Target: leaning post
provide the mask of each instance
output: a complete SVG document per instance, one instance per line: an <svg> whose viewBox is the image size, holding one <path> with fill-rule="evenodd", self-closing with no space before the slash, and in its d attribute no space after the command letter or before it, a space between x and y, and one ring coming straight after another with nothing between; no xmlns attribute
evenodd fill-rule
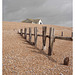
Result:
<svg viewBox="0 0 75 75"><path fill-rule="evenodd" d="M71 34L71 38L73 41L73 31Z"/></svg>
<svg viewBox="0 0 75 75"><path fill-rule="evenodd" d="M46 33L47 27L43 26L45 27L42 27L42 41L43 43L42 50L45 50L46 48Z"/></svg>
<svg viewBox="0 0 75 75"><path fill-rule="evenodd" d="M49 42L48 55L51 56L52 55L53 43L55 38L54 35L54 28L51 27L49 31Z"/></svg>
<svg viewBox="0 0 75 75"><path fill-rule="evenodd" d="M61 32L61 36L63 36L63 32Z"/></svg>
<svg viewBox="0 0 75 75"><path fill-rule="evenodd" d="M71 34L71 37L73 37L73 31Z"/></svg>
<svg viewBox="0 0 75 75"><path fill-rule="evenodd" d="M29 42L31 43L32 34L31 33L31 28L29 28Z"/></svg>
<svg viewBox="0 0 75 75"><path fill-rule="evenodd" d="M36 47L37 43L37 27L34 27L34 44Z"/></svg>
<svg viewBox="0 0 75 75"><path fill-rule="evenodd" d="M24 31L24 37L27 41L27 28L25 28Z"/></svg>
<svg viewBox="0 0 75 75"><path fill-rule="evenodd" d="M23 34L23 29L21 29L20 31L21 33L21 37Z"/></svg>

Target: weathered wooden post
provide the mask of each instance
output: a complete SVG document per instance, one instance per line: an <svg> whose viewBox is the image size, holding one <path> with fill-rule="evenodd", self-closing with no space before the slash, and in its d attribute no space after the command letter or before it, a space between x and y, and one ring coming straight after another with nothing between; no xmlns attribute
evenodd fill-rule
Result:
<svg viewBox="0 0 75 75"><path fill-rule="evenodd" d="M37 27L35 27L34 30L34 44L36 47L37 43Z"/></svg>
<svg viewBox="0 0 75 75"><path fill-rule="evenodd" d="M53 47L54 37L54 28L51 27L49 31L49 46L48 51L48 55L51 56Z"/></svg>
<svg viewBox="0 0 75 75"><path fill-rule="evenodd" d="M46 31L47 27L43 26L45 27L42 27L42 41L43 43L42 50L45 50L46 48Z"/></svg>
<svg viewBox="0 0 75 75"><path fill-rule="evenodd" d="M21 29L20 31L21 33L21 37L23 35L22 31L23 33L23 29Z"/></svg>
<svg viewBox="0 0 75 75"><path fill-rule="evenodd" d="M31 32L31 28L29 28L29 42L31 42L32 35Z"/></svg>
<svg viewBox="0 0 75 75"><path fill-rule="evenodd" d="M61 36L63 36L63 32L61 32Z"/></svg>
<svg viewBox="0 0 75 75"><path fill-rule="evenodd" d="M69 63L69 57L66 57L64 60L64 65L68 65Z"/></svg>
<svg viewBox="0 0 75 75"><path fill-rule="evenodd" d="M24 29L22 29L22 36L24 36Z"/></svg>
<svg viewBox="0 0 75 75"><path fill-rule="evenodd" d="M24 31L24 37L27 41L27 28L25 28Z"/></svg>
<svg viewBox="0 0 75 75"><path fill-rule="evenodd" d="M71 34L71 37L73 37L73 31Z"/></svg>
<svg viewBox="0 0 75 75"><path fill-rule="evenodd" d="M71 40L73 40L73 31L71 34Z"/></svg>

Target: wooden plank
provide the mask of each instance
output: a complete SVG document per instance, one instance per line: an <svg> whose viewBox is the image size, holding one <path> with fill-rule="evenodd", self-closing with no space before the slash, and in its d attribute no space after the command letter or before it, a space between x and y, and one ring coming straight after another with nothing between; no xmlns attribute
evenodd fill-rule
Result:
<svg viewBox="0 0 75 75"><path fill-rule="evenodd" d="M72 41L73 39L73 37L67 37L59 36L55 36L55 39L67 40ZM42 37L42 34L38 34L36 35ZM47 35L45 36L49 38L49 35ZM26 34L29 35L29 33ZM32 34L33 36L35 35L33 34ZM22 34L24 34L23 32Z"/></svg>
<svg viewBox="0 0 75 75"><path fill-rule="evenodd" d="M61 32L61 36L63 36L63 32Z"/></svg>
<svg viewBox="0 0 75 75"><path fill-rule="evenodd" d="M46 48L46 31L47 27L43 26L45 27L42 27L42 41L43 43L42 50L45 50Z"/></svg>
<svg viewBox="0 0 75 75"><path fill-rule="evenodd" d="M21 32L21 36L24 35L22 34L23 30L24 29L21 29L20 32Z"/></svg>
<svg viewBox="0 0 75 75"><path fill-rule="evenodd" d="M49 42L48 55L51 56L52 54L53 45L54 39L54 28L51 27L49 31Z"/></svg>
<svg viewBox="0 0 75 75"><path fill-rule="evenodd" d="M32 35L31 32L31 28L29 28L29 42L31 42Z"/></svg>
<svg viewBox="0 0 75 75"><path fill-rule="evenodd" d="M67 40L72 41L74 39L71 37L67 37L55 36L55 39Z"/></svg>
<svg viewBox="0 0 75 75"><path fill-rule="evenodd" d="M27 41L27 28L25 28L24 31L24 37Z"/></svg>
<svg viewBox="0 0 75 75"><path fill-rule="evenodd" d="M42 35L43 34L38 34L36 35L41 37ZM46 37L49 37L49 35L46 35ZM32 35L34 36L33 32ZM29 35L29 33L26 34ZM24 33L23 32L23 34L24 34Z"/></svg>

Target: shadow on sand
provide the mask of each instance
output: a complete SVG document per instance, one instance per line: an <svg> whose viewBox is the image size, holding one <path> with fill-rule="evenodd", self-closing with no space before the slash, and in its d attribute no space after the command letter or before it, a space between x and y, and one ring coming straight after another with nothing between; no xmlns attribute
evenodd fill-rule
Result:
<svg viewBox="0 0 75 75"><path fill-rule="evenodd" d="M31 49L34 49L34 51L31 51L33 52L45 55L47 58L53 62L57 63L56 59L55 61L51 56L47 56L49 55L45 53L44 50L40 49L37 47L35 47L34 42L30 42L24 39L24 38L25 37L21 37L23 38L23 40L22 40L24 44L27 44L27 47ZM40 52L35 51L36 50L35 49L39 51ZM28 47L28 45L29 45L29 46Z"/></svg>
<svg viewBox="0 0 75 75"><path fill-rule="evenodd" d="M44 50L40 49L38 47L35 47L34 42L31 42L31 43L30 42L25 40L23 43L29 45L29 46L26 46L31 49L34 49L34 51L31 51L37 53L45 55L47 58L53 62L57 63L57 61L53 59L51 56L48 56L49 55L44 52ZM38 52L36 50L38 50ZM37 49L35 50L35 49ZM30 45L31 45L31 46Z"/></svg>

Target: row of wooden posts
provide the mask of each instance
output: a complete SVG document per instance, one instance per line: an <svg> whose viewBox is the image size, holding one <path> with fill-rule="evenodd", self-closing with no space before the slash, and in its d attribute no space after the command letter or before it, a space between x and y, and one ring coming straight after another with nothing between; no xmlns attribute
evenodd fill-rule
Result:
<svg viewBox="0 0 75 75"><path fill-rule="evenodd" d="M46 49L46 37L49 38L49 42L48 51L48 55L51 56L52 54L53 44L55 41L55 39L59 39L72 41L73 39L73 33L72 31L71 37L63 37L63 33L62 31L61 36L55 36L54 33L54 28L52 27L50 27L49 31L49 35L46 35L47 29L46 25L45 27L44 25L42 28L42 34L37 34L37 27L34 27L34 34L32 34L31 28L29 26L29 33L27 33L27 28L24 29L24 31L23 33L23 29L20 29L18 33L19 33L22 37L24 33L24 38L27 40L27 35L29 35L29 42L32 43L31 41L32 37L33 36L34 36L34 42L33 43L36 47L37 45L37 36L41 36L42 38L43 47L42 48L43 50Z"/></svg>

